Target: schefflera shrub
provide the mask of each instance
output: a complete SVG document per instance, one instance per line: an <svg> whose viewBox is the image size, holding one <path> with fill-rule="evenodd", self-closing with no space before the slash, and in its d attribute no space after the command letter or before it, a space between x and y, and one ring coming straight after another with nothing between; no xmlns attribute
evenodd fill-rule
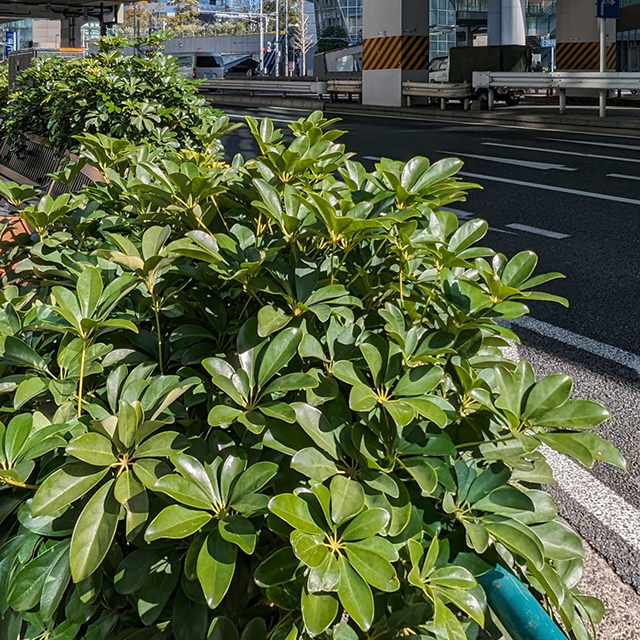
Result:
<svg viewBox="0 0 640 640"><path fill-rule="evenodd" d="M571 398L572 381L561 373L538 379L529 363L509 361L501 349L518 338L499 321L527 314L529 300L561 300L537 288L559 274L534 275L536 256L527 251L510 258L477 245L488 230L484 220L461 223L445 206L464 199L471 186L457 178L460 160L380 161L370 173L336 140L343 134L318 112L290 125L288 137L267 121L246 120L260 152L252 159L234 158L231 164L189 152L163 152L99 136L83 136L83 159L102 171L106 181L75 195L22 206L22 217L38 223L39 240L27 240L4 255L0 350L3 425L0 429L0 635L3 639L364 640L500 638L502 633L477 577L498 563L517 575L574 639L590 639L603 612L600 602L578 591L583 555L580 538L559 520L554 501L540 486L554 481L542 445L575 457L589 468L598 460L624 467L620 454L592 430L609 416L599 403ZM5 183L3 193L16 204L32 192Z"/></svg>

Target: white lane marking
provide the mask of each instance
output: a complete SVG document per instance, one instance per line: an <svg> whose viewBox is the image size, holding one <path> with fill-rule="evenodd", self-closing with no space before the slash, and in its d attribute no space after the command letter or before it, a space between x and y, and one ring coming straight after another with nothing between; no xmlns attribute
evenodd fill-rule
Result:
<svg viewBox="0 0 640 640"><path fill-rule="evenodd" d="M557 138L546 138L540 137L539 139L552 141L559 142L565 142L573 144L578 144L592 146L598 146L615 148L626 149L637 151L640 151L640 146L595 142L580 141L571 139ZM607 135L602 137L608 137Z"/></svg>
<svg viewBox="0 0 640 640"><path fill-rule="evenodd" d="M551 338L567 345L616 363L633 370L640 375L640 356L623 350L617 347L600 342L528 316L505 321L505 324L513 324L543 336Z"/></svg>
<svg viewBox="0 0 640 640"><path fill-rule="evenodd" d="M607 174L607 177L611 177L624 179L635 180L640 180L640 176L633 176L621 174L613 173L609 174Z"/></svg>
<svg viewBox="0 0 640 640"><path fill-rule="evenodd" d="M534 169L545 170L552 170L575 171L578 169L567 167L566 165L562 165L550 163L538 162L490 156L465 153L441 150L435 150L436 152L455 156L459 156L483 160L491 162L513 165ZM487 144L491 143L483 143Z"/></svg>
<svg viewBox="0 0 640 640"><path fill-rule="evenodd" d="M513 145L501 143L483 142L482 145L516 149L533 151L551 154L568 155L572 156L585 157L599 159L605 159L615 161L633 163L640 163L640 159L635 159L612 156L588 153L545 148L543 147L535 147L519 145Z"/></svg>
<svg viewBox="0 0 640 640"><path fill-rule="evenodd" d="M519 230L534 234L540 235L551 238L556 239L564 239L572 237L567 234L561 233L527 225L516 223L511 223L504 226L508 228Z"/></svg>
<svg viewBox="0 0 640 640"><path fill-rule="evenodd" d="M374 161L380 161L382 158L379 156L366 155L361 157L364 159Z"/></svg>
<svg viewBox="0 0 640 640"><path fill-rule="evenodd" d="M585 191L554 186L493 176L466 172L459 172L459 175L472 178L518 185L550 191L559 192L568 194L624 203L627 204L640 205L640 200Z"/></svg>
<svg viewBox="0 0 640 640"><path fill-rule="evenodd" d="M552 470L560 489L567 494L584 509L589 513L603 526L617 535L637 551L640 551L640 511L630 504L621 496L613 491L585 468L568 457L557 452L545 446L541 450Z"/></svg>

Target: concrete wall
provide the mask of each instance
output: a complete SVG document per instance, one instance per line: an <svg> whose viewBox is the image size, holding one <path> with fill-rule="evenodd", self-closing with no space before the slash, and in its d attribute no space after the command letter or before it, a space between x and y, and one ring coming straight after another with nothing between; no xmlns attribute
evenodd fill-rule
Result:
<svg viewBox="0 0 640 640"><path fill-rule="evenodd" d="M524 46L526 43L527 25L526 12L526 0L489 0L487 17L488 23L488 39L489 45L519 45Z"/></svg>
<svg viewBox="0 0 640 640"><path fill-rule="evenodd" d="M582 42L599 41L599 28L596 16L596 8L594 0L559 0L557 7L557 42ZM616 33L616 20L607 20L607 44L615 43Z"/></svg>
<svg viewBox="0 0 640 640"><path fill-rule="evenodd" d="M41 20L37 19L33 21L32 30L33 48L60 48L61 24L59 20Z"/></svg>

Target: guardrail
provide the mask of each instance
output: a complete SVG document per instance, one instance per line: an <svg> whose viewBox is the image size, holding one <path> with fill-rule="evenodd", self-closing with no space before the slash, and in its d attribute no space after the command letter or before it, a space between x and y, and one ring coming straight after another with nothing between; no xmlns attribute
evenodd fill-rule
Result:
<svg viewBox="0 0 640 640"><path fill-rule="evenodd" d="M501 87L519 89L556 89L559 93L560 113L564 113L566 109L566 91L573 89L589 89L601 91L624 89L640 89L640 72L612 72L570 71L568 72L534 73L491 72L473 72L473 88L486 88L488 92L488 108L492 110L495 99L495 89Z"/></svg>
<svg viewBox="0 0 640 640"><path fill-rule="evenodd" d="M331 102L337 102L338 95L342 94L348 96L349 101L352 101L352 97L355 95L359 96L360 100L362 95L362 80L350 79L345 80L335 79L329 79L327 82L327 91L329 94Z"/></svg>
<svg viewBox="0 0 640 640"><path fill-rule="evenodd" d="M225 92L247 92L251 95L258 93L281 93L285 98L288 94L320 96L327 92L327 83L320 81L297 81L242 79L219 79L205 81L200 84L200 89L205 90Z"/></svg>
<svg viewBox="0 0 640 640"><path fill-rule="evenodd" d="M407 97L407 106L411 106L412 97L425 97L439 99L441 111L445 109L447 100L454 99L463 101L465 111L469 109L471 100L473 96L473 88L467 83L429 83L421 82L407 81L402 84L403 90L403 96Z"/></svg>

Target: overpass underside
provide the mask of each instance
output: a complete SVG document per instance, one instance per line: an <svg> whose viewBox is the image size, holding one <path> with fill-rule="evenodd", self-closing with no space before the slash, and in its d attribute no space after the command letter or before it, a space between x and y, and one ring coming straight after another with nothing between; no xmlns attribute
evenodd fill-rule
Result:
<svg viewBox="0 0 640 640"><path fill-rule="evenodd" d="M0 21L6 21L34 18L39 19L63 19L71 17L82 17L94 19L102 18L109 23L114 16L120 3L85 0L50 0L46 2L38 2L34 0L28 0L12 1L0 1Z"/></svg>

